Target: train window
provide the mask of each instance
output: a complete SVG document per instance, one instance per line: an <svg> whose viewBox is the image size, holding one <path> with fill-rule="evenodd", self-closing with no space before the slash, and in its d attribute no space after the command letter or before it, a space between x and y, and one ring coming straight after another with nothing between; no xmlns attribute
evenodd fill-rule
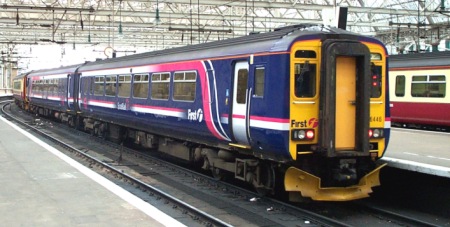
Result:
<svg viewBox="0 0 450 227"><path fill-rule="evenodd" d="M13 88L16 90L20 90L21 88L21 82L19 81L14 81Z"/></svg>
<svg viewBox="0 0 450 227"><path fill-rule="evenodd" d="M88 77L85 77L81 78L81 87L82 85L81 90L82 88L81 93L82 93L86 95L89 93L90 78Z"/></svg>
<svg viewBox="0 0 450 227"><path fill-rule="evenodd" d="M152 73L151 84L151 98L154 99L159 99L168 100L169 96L170 73L154 73L153 75Z"/></svg>
<svg viewBox="0 0 450 227"><path fill-rule="evenodd" d="M94 83L94 95L103 95L104 93L104 83L105 77L103 76L95 76Z"/></svg>
<svg viewBox="0 0 450 227"><path fill-rule="evenodd" d="M311 50L297 50L295 53L295 58L316 58L316 52Z"/></svg>
<svg viewBox="0 0 450 227"><path fill-rule="evenodd" d="M372 63L371 70L372 81L371 82L372 86L371 87L371 98L377 98L381 96L382 90L382 75L381 71L382 67L380 66L378 66Z"/></svg>
<svg viewBox="0 0 450 227"><path fill-rule="evenodd" d="M119 75L118 88L118 95L119 97L128 98L130 97L131 89L131 75Z"/></svg>
<svg viewBox="0 0 450 227"><path fill-rule="evenodd" d="M50 86L50 90L52 90L53 94L58 95L59 90L58 89L58 84L56 79L54 79L49 82L51 82Z"/></svg>
<svg viewBox="0 0 450 227"><path fill-rule="evenodd" d="M42 90L48 94L49 94L49 80L47 79L45 81L44 79L43 89L45 90Z"/></svg>
<svg viewBox="0 0 450 227"><path fill-rule="evenodd" d="M37 90L37 81L35 81L33 80L31 84L31 90L34 92L38 91Z"/></svg>
<svg viewBox="0 0 450 227"><path fill-rule="evenodd" d="M412 77L411 92L411 96L414 97L433 97L437 98L441 97L445 97L446 93L445 94L446 86L446 79L444 75L417 75Z"/></svg>
<svg viewBox="0 0 450 227"><path fill-rule="evenodd" d="M382 55L378 53L371 53L371 60L382 60Z"/></svg>
<svg viewBox="0 0 450 227"><path fill-rule="evenodd" d="M148 92L149 86L148 81L149 83L149 78L148 74L136 74L134 75L133 88L133 97L138 98L147 98L148 96Z"/></svg>
<svg viewBox="0 0 450 227"><path fill-rule="evenodd" d="M296 63L294 67L295 67L295 95L298 97L303 98L314 97L316 93L316 64L310 64L308 60L304 63Z"/></svg>
<svg viewBox="0 0 450 227"><path fill-rule="evenodd" d="M395 91L395 95L398 97L404 97L405 93L405 76L403 75L398 75L400 76L396 76Z"/></svg>
<svg viewBox="0 0 450 227"><path fill-rule="evenodd" d="M175 72L174 75L174 85L173 98L174 100L183 101L194 101L195 97L196 89L196 79L197 75L196 72Z"/></svg>
<svg viewBox="0 0 450 227"><path fill-rule="evenodd" d="M116 90L117 76L115 75L113 76L109 75L111 76L106 76L105 85L105 95L108 96L116 96Z"/></svg>
<svg viewBox="0 0 450 227"><path fill-rule="evenodd" d="M90 88L90 92L89 92L92 96L94 94L95 86L95 77L90 77L90 81L91 83Z"/></svg>
<svg viewBox="0 0 450 227"><path fill-rule="evenodd" d="M57 95L58 90L57 83L56 85L55 80L51 79L49 83L49 93L51 93L55 95Z"/></svg>
<svg viewBox="0 0 450 227"><path fill-rule="evenodd" d="M248 70L246 69L239 69L238 73L237 82L236 102L240 104L245 104L246 102L246 95L248 76Z"/></svg>
<svg viewBox="0 0 450 227"><path fill-rule="evenodd" d="M265 77L265 68L263 67L259 67L255 69L255 96L259 97L263 97L264 95Z"/></svg>

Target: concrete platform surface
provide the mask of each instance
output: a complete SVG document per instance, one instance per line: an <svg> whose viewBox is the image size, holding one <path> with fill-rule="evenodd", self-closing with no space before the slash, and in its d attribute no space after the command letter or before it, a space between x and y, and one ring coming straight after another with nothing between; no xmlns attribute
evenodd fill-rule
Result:
<svg viewBox="0 0 450 227"><path fill-rule="evenodd" d="M439 176L446 177L450 177L450 133L446 132L436 132L419 130L415 130L396 128L392 128L391 138L385 155L381 160L383 162L387 162L389 166Z"/></svg>
<svg viewBox="0 0 450 227"><path fill-rule="evenodd" d="M183 226L181 223L98 174L71 159L54 148L48 145L1 117L0 118L0 222L2 226Z"/></svg>

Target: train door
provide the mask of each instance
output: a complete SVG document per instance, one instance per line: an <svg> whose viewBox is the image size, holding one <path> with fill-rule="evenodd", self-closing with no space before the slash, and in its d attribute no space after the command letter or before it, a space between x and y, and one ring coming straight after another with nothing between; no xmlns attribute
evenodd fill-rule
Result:
<svg viewBox="0 0 450 227"><path fill-rule="evenodd" d="M232 120L232 129L235 140L240 144L245 145L249 145L249 138L248 133L249 121L248 94L250 93L248 88L249 66L248 62L237 62L235 66L234 75L233 91L232 114L231 118Z"/></svg>
<svg viewBox="0 0 450 227"><path fill-rule="evenodd" d="M71 84L73 81L73 80L70 73L69 75L68 73L67 78L67 84L66 82L67 87L65 88L66 92L67 90L65 100L66 100L68 109L71 109L73 104L73 100L72 95L73 91L70 88L74 86Z"/></svg>
<svg viewBox="0 0 450 227"><path fill-rule="evenodd" d="M87 108L88 102L89 97L90 99L90 94L93 93L93 87L91 87L91 84L94 82L91 82L91 77L81 77L81 74L80 76L80 80L78 94L78 103L77 101L78 109L79 111L88 109Z"/></svg>
<svg viewBox="0 0 450 227"><path fill-rule="evenodd" d="M356 99L356 64L355 57L341 56L336 57L336 119L335 133L336 149L343 150L355 150L355 139Z"/></svg>
<svg viewBox="0 0 450 227"><path fill-rule="evenodd" d="M369 79L370 69L370 52L366 45L360 43L351 41L345 42L333 40L327 40L323 45L322 53L329 53L323 56L323 62L322 67L323 72L321 80L322 86L320 107L323 117L319 120L320 130L319 145L328 152L325 153L329 157L339 156L342 153L350 153L363 156L369 154L369 140L368 136L369 126L369 113L370 83Z"/></svg>
<svg viewBox="0 0 450 227"><path fill-rule="evenodd" d="M128 75L118 75L118 80L117 85L118 89L117 94L117 108L120 110L129 110L130 108L131 87L132 75L130 74L126 74ZM147 76L147 83L148 81L148 74ZM135 80L137 79L135 75Z"/></svg>

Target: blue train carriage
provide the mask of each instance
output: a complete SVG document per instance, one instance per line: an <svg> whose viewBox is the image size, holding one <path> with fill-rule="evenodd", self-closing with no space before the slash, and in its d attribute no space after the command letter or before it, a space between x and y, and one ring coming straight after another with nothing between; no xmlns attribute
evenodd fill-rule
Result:
<svg viewBox="0 0 450 227"><path fill-rule="evenodd" d="M375 161L382 157L388 142L390 125L387 87L387 54L383 45L377 40L337 29L314 25L300 25L275 30L271 32L215 42L140 54L88 63L66 71L62 69L51 72L57 76L61 70L68 75L67 107L75 125L95 135L102 136L119 142L126 140L196 163L219 178L229 175L252 184L260 193L275 193L279 188L288 191L292 201L300 201L304 196L314 200L343 201L367 197L373 187L379 185L379 173L381 166L377 167Z"/></svg>
<svg viewBox="0 0 450 227"><path fill-rule="evenodd" d="M54 117L64 122L69 122L69 121L75 113L71 113L71 109L68 103L73 102L73 98L69 90L69 77L76 73L76 69L81 65L79 64L75 65L58 68L38 70L30 72L27 76L27 96L30 102L29 108L31 112L37 113L43 116Z"/></svg>

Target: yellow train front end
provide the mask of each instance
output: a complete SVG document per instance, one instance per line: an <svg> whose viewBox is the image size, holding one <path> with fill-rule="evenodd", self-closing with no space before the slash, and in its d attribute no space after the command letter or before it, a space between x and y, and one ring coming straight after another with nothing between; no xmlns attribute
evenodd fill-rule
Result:
<svg viewBox="0 0 450 227"><path fill-rule="evenodd" d="M380 185L379 178L380 169L384 166L376 166L375 161L383 156L387 142L385 132L387 111L386 76L386 54L384 46L380 43L359 41L354 39L314 39L295 42L291 48L290 59L291 63L290 78L290 154L295 161L294 165L287 170L285 176L285 189L289 192L291 201L298 201L306 197L316 200L327 201L346 201L368 197L374 187Z"/></svg>
<svg viewBox="0 0 450 227"><path fill-rule="evenodd" d="M27 78L26 75L28 74L21 74L23 75L19 75L13 79L13 96L16 104L23 109L28 110L28 98L26 95L27 84L26 82Z"/></svg>

